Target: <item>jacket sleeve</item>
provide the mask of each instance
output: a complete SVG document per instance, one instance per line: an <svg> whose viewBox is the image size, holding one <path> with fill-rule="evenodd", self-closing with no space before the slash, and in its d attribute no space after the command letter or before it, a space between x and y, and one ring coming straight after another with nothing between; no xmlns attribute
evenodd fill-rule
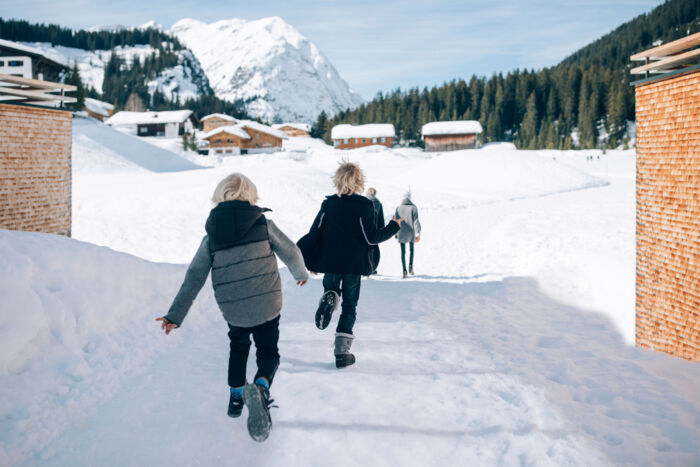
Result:
<svg viewBox="0 0 700 467"><path fill-rule="evenodd" d="M381 203L379 203L378 218L378 225L381 229L382 228L386 226L386 221L384 217L383 207Z"/></svg>
<svg viewBox="0 0 700 467"><path fill-rule="evenodd" d="M417 235L420 235L421 231L421 224L420 224L418 212L417 207L413 206L412 213L413 220L414 230Z"/></svg>
<svg viewBox="0 0 700 467"><path fill-rule="evenodd" d="M182 323L188 312L194 300L206 281L212 266L211 255L209 249L208 237L205 235L193 259L188 268L183 282L165 318L179 327Z"/></svg>
<svg viewBox="0 0 700 467"><path fill-rule="evenodd" d="M365 240L370 245L376 245L389 239L401 229L397 222L392 220L384 228L377 228L373 221L374 214L373 207L359 218L360 227Z"/></svg>
<svg viewBox="0 0 700 467"><path fill-rule="evenodd" d="M296 281L304 281L308 280L308 275L301 252L297 246L279 229L273 221L268 219L267 222L270 242L272 249L289 269Z"/></svg>

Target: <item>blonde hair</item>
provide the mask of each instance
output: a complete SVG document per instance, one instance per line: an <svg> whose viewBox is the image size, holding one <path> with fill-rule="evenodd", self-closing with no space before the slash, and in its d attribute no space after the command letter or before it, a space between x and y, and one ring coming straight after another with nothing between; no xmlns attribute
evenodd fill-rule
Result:
<svg viewBox="0 0 700 467"><path fill-rule="evenodd" d="M212 202L216 205L222 202L236 200L246 201L253 205L257 203L258 199L257 189L254 183L247 177L240 173L232 173L226 177L217 185L212 198Z"/></svg>
<svg viewBox="0 0 700 467"><path fill-rule="evenodd" d="M376 189L372 187L370 187L369 189L368 187L367 194L370 196L376 196Z"/></svg>
<svg viewBox="0 0 700 467"><path fill-rule="evenodd" d="M334 176L333 181L339 195L351 194L356 193L361 193L364 189L365 180L361 169L357 164L349 162L342 162L338 168Z"/></svg>

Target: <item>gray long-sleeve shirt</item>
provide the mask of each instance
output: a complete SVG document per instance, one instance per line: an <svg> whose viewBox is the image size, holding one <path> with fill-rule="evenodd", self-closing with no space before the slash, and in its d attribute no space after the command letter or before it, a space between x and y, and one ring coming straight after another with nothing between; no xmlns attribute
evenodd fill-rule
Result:
<svg viewBox="0 0 700 467"><path fill-rule="evenodd" d="M212 255L210 251L208 237L205 235L194 257L187 270L184 281L171 306L165 318L179 326L186 316L194 300L204 284L212 268ZM300 281L308 281L308 276L301 253L298 248L271 220L267 219L269 242L271 249L283 262L289 269L295 280ZM234 318L226 315L228 310L222 309L225 319L230 322L252 323L257 321L264 322L274 318L279 313L279 309L274 310L258 309L265 316L259 317L251 316L247 317L238 315ZM254 307L250 307L246 314L255 313ZM255 244L251 244L251 248L256 248Z"/></svg>

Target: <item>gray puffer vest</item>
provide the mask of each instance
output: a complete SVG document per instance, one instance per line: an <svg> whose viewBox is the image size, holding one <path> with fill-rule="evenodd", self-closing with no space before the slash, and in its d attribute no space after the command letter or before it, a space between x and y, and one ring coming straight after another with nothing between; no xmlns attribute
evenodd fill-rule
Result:
<svg viewBox="0 0 700 467"><path fill-rule="evenodd" d="M270 244L267 221L263 213L268 210L240 201L227 201L220 204L212 210L205 226L208 236L212 262L211 276L216 300L227 322L237 327L252 327L268 321L278 316L282 307L282 298L281 283L276 258Z"/></svg>

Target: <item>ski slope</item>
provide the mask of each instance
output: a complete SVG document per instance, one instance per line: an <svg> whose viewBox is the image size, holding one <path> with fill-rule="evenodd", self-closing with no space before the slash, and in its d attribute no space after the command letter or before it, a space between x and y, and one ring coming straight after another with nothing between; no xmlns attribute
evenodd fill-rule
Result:
<svg viewBox="0 0 700 467"><path fill-rule="evenodd" d="M515 151L507 146L429 155L415 150L371 148L341 153L315 141L291 141L288 151L279 154L217 159L170 153L166 165L197 164L194 170L165 171L144 162L165 151L128 135L139 148L138 160L125 142L112 146L112 130L88 122L74 127L74 238L0 230L0 465L8 465L500 465L693 465L700 462L700 368L695 364L633 347L634 317L634 153L614 151L588 162L589 152ZM416 249L416 277L401 281L397 243L383 243L379 275L363 281L353 348L358 364L338 372L332 363L332 328L319 332L312 321L321 286L319 277L300 289L283 268L284 298L280 341L281 365L271 393L280 407L273 410L273 433L262 446L249 439L244 421L226 417L228 338L208 282L180 330L164 337L153 319L165 313L200 240L215 184L231 171L243 171L258 184L262 205L272 208L271 218L293 239L305 232L325 194L331 194L331 175L343 157L360 162L389 215L410 184L425 229Z"/></svg>

